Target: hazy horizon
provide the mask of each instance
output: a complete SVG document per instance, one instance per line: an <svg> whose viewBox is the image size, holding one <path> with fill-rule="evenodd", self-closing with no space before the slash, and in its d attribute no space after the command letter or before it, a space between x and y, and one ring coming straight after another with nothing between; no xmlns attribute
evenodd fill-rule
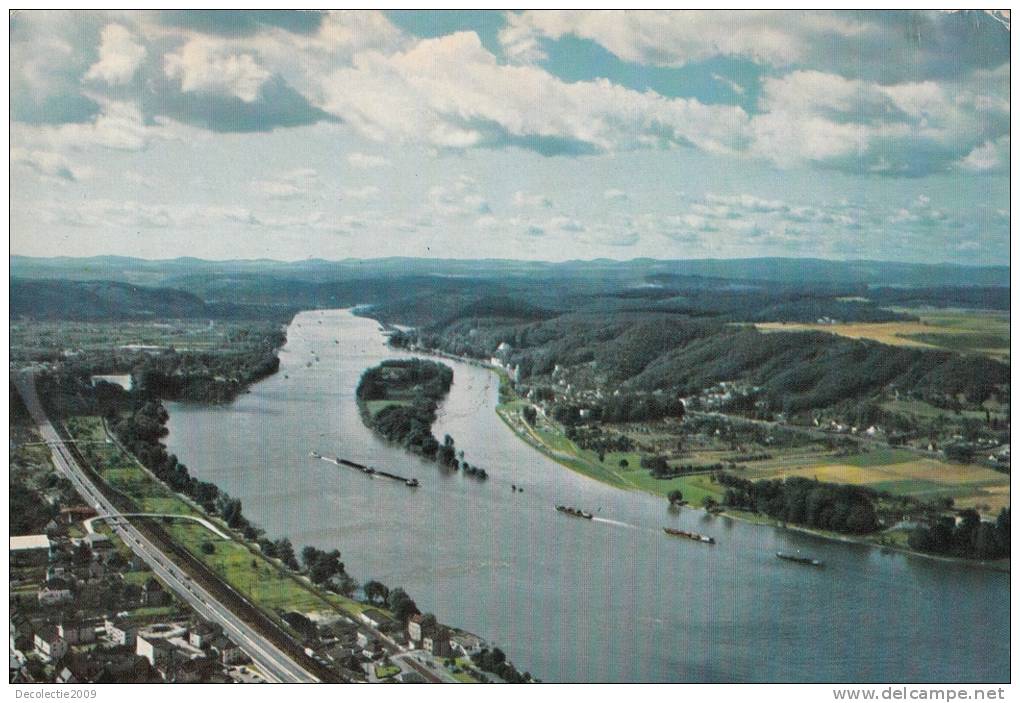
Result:
<svg viewBox="0 0 1020 703"><path fill-rule="evenodd" d="M208 260L409 257L553 261L606 258L715 259L774 257L1009 265L1009 18L984 12L445 12L27 12L11 14L11 254L120 255L154 260L191 256Z"/></svg>
<svg viewBox="0 0 1020 703"><path fill-rule="evenodd" d="M25 255L12 253L8 257L39 260L133 259L150 263L169 261L191 260L209 263L247 263L266 262L278 264L297 264L314 262L335 263L394 260L405 259L417 261L452 262L515 262L535 264L556 264L609 262L616 264L624 264L641 261L669 262L784 260L850 264L857 263L870 263L918 266L953 266L983 268L1011 268L1011 263L988 264L960 261L918 261L848 258L842 259L811 256L685 257L673 257L637 256L629 258L596 257L590 258L538 259L518 259L502 257L479 257L475 258L389 255L385 256L329 258L311 256L303 258L291 259L262 257L256 258L210 258L188 255L172 257L148 257L119 254L91 254L79 256L57 255Z"/></svg>

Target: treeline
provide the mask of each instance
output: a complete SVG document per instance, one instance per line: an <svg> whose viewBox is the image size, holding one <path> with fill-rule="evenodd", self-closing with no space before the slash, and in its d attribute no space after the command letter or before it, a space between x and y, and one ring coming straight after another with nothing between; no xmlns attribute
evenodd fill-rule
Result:
<svg viewBox="0 0 1020 703"><path fill-rule="evenodd" d="M726 488L723 505L756 513L762 513L780 521L843 533L864 534L876 531L879 527L875 506L877 493L870 489L857 486L826 483L799 477L790 477L784 480L763 480L754 482L721 472L716 478Z"/></svg>
<svg viewBox="0 0 1020 703"><path fill-rule="evenodd" d="M199 352L169 350L156 353L107 351L91 352L66 359L58 369L35 374L37 390L48 411L58 418L79 415L108 415L130 409L147 400L184 400L198 402L228 402L254 383L276 372L279 367L278 349L286 342L286 334L279 326L258 324L236 331L229 341L237 351ZM132 388L129 392L119 385L102 381L92 382L92 376L126 372L132 376Z"/></svg>
<svg viewBox="0 0 1020 703"><path fill-rule="evenodd" d="M607 452L629 452L634 450L634 442L628 436L621 434L611 434L604 432L600 426L578 427L567 423L565 430L566 437L583 449L591 450L598 453L601 460ZM534 415L528 423L534 425ZM531 408L532 413L536 412Z"/></svg>
<svg viewBox="0 0 1020 703"><path fill-rule="evenodd" d="M984 560L1006 558L1010 556L1010 508L1003 508L994 523L982 521L977 511L970 509L961 510L958 521L949 516L938 517L929 524L916 526L909 535L908 544L912 549L935 554Z"/></svg>
<svg viewBox="0 0 1020 703"><path fill-rule="evenodd" d="M172 350L149 356L131 371L134 384L142 393L164 399L203 402L225 402L231 400L250 385L275 373L279 368L278 350L286 341L285 333L277 328L261 330L260 336L237 342L244 350L236 352L183 353Z"/></svg>
<svg viewBox="0 0 1020 703"><path fill-rule="evenodd" d="M931 306L940 308L953 307L972 308L1009 311L1010 307L1010 286L991 286L969 285L965 286L884 287L870 288L864 295L881 305L894 305L904 307Z"/></svg>
<svg viewBox="0 0 1020 703"><path fill-rule="evenodd" d="M258 533L243 515L240 500L232 498L213 484L191 476L186 465L178 460L176 455L169 453L161 441L168 433L166 426L169 416L164 406L157 401L148 401L137 409L112 423L112 429L119 440L136 458L174 491L189 496L208 513L220 515L231 528L242 531L249 540L258 537Z"/></svg>
<svg viewBox="0 0 1020 703"><path fill-rule="evenodd" d="M675 467L671 467L664 456L641 456L640 467L647 469L654 478L663 480L677 477L688 474L720 471L724 468L724 464L718 463L707 465L681 464Z"/></svg>
<svg viewBox="0 0 1020 703"><path fill-rule="evenodd" d="M471 657L472 661L480 670L494 674L507 683L527 683L535 681L529 672L521 673L508 661L504 652L497 647L490 650L485 648Z"/></svg>
<svg viewBox="0 0 1020 703"><path fill-rule="evenodd" d="M200 480L191 475L186 465L167 451L161 440L168 432L165 426L169 416L162 404L151 400L112 424L113 430L120 442L147 468L174 491L190 497L208 514L220 516L229 527L242 533L246 539L256 542L267 557L278 559L284 566L296 572L302 569L292 544L287 537L271 540L266 537L263 530L252 523L244 516L242 502L221 490L214 484ZM358 585L346 572L339 550L325 551L307 545L301 552L304 568L313 583L346 595L352 594Z"/></svg>
<svg viewBox="0 0 1020 703"><path fill-rule="evenodd" d="M558 422L567 426L601 421L611 423L646 422L667 418L683 419L686 411L684 404L676 395L645 393L622 393L599 400L581 404L560 402L553 405L551 413ZM586 411L582 418L582 410Z"/></svg>

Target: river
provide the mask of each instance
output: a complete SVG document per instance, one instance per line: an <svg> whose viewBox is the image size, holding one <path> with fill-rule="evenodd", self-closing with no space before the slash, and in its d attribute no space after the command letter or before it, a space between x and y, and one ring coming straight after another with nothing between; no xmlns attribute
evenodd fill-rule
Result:
<svg viewBox="0 0 1020 703"><path fill-rule="evenodd" d="M422 610L434 612L440 621L469 630L501 647L518 667L548 681L736 682L1005 681L1009 678L1009 575L705 515L693 508L671 513L663 498L611 488L560 466L517 438L495 413L499 382L489 370L451 360L455 381L434 428L437 438L450 433L469 462L488 469L487 483L425 462L377 439L359 420L353 391L363 370L384 359L408 355L388 348L377 322L341 310L299 313L289 329L279 371L227 406L170 403L168 447L196 474L242 500L246 516L275 537L288 535L298 551L304 545L341 549L348 571L361 582L372 578L407 590ZM368 476L308 456L311 450L342 456L419 478L420 489ZM799 550L825 561L822 570L775 559L776 550ZM712 546L663 535L668 524L715 536ZM555 512L558 502L596 512L591 523Z"/></svg>

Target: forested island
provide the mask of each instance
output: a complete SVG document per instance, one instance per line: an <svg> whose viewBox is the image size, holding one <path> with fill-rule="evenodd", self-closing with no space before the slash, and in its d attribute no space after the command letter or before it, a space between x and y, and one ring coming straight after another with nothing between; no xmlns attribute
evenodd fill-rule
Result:
<svg viewBox="0 0 1020 703"><path fill-rule="evenodd" d="M435 420L438 403L448 394L453 378L453 370L445 364L416 358L388 360L364 372L358 384L356 394L361 415L367 425L387 440L400 445L409 451L454 469L463 468L466 473L482 479L488 478L486 471L463 460L463 452L458 455L453 438L447 434L441 444L432 433L431 427Z"/></svg>

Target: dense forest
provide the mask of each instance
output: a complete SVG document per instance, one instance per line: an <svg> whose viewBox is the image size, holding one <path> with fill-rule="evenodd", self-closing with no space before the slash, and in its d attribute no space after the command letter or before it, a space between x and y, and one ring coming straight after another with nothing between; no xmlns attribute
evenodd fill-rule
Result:
<svg viewBox="0 0 1020 703"><path fill-rule="evenodd" d="M941 555L988 560L1010 557L1010 512L1009 508L1003 508L994 523L980 521L980 516L974 509L961 510L958 521L948 516L935 518L930 524L916 526L909 536L909 546L917 550Z"/></svg>
<svg viewBox="0 0 1020 703"><path fill-rule="evenodd" d="M784 480L764 480L755 482L725 473L717 474L717 479L726 489L723 503L727 506L756 513L763 513L777 520L810 527L851 534L868 534L880 528L875 508L877 492L864 487L820 482L800 477L791 477Z"/></svg>

